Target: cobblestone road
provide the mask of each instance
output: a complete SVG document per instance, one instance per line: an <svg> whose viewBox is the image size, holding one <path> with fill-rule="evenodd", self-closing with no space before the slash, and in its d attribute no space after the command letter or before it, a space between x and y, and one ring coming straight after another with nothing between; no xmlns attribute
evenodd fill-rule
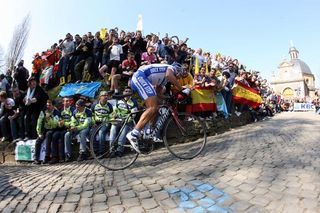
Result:
<svg viewBox="0 0 320 213"><path fill-rule="evenodd" d="M137 163L127 170L114 172L108 171L91 161L83 163L71 163L52 166L8 165L0 166L0 211L5 212L142 212L287 212L320 212L320 130L320 117L312 113L283 113L269 120L252 124L238 128L220 135L210 137L205 153L198 158L188 161L180 161L172 157L165 149L156 151L147 156L139 157Z"/></svg>

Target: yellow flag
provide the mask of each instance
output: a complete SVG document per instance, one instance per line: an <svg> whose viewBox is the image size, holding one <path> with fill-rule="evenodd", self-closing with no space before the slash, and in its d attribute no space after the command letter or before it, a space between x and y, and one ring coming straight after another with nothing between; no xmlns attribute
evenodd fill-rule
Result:
<svg viewBox="0 0 320 213"><path fill-rule="evenodd" d="M199 72L199 64L198 57L199 56L195 55L195 74L198 74Z"/></svg>
<svg viewBox="0 0 320 213"><path fill-rule="evenodd" d="M106 37L107 29L108 28L101 28L100 31L100 38L104 41Z"/></svg>
<svg viewBox="0 0 320 213"><path fill-rule="evenodd" d="M206 74L208 74L209 73L208 62L206 62Z"/></svg>

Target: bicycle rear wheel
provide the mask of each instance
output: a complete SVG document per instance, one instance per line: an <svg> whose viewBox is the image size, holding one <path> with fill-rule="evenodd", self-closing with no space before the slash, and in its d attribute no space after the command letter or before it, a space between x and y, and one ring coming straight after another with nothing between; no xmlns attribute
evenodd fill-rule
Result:
<svg viewBox="0 0 320 213"><path fill-rule="evenodd" d="M115 141L109 141L110 130L112 125L111 123L102 123L94 129L90 137L90 147L91 153L96 162L97 162L102 166L110 170L122 170L132 165L136 160L139 154L133 149L128 141L122 146L119 146L117 142L121 133L125 130L122 128L118 131L117 136ZM104 128L106 130L104 134L104 139L102 143L100 142L99 138L99 132L103 132Z"/></svg>
<svg viewBox="0 0 320 213"><path fill-rule="evenodd" d="M191 159L197 156L201 153L205 146L207 140L206 129L205 123L196 116L190 114L182 113L178 113L178 119L171 117L166 124L164 128L164 142L166 146L170 153L177 157L181 159Z"/></svg>

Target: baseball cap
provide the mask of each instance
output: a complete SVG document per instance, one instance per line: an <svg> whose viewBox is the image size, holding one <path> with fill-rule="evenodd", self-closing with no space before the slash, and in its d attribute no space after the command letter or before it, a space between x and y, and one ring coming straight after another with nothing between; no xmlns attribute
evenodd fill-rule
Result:
<svg viewBox="0 0 320 213"><path fill-rule="evenodd" d="M99 96L108 96L108 92L106 91L101 91L99 94Z"/></svg>
<svg viewBox="0 0 320 213"><path fill-rule="evenodd" d="M85 105L85 101L83 99L79 99L78 101L77 99L76 105L81 106L79 107L84 107Z"/></svg>

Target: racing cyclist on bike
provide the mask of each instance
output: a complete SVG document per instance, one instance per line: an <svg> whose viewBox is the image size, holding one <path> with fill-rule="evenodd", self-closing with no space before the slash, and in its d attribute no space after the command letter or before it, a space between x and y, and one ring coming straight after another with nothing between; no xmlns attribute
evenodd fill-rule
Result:
<svg viewBox="0 0 320 213"><path fill-rule="evenodd" d="M154 121L158 114L159 107L157 97L161 95L164 87L168 81L172 83L177 89L183 93L188 94L190 90L182 87L179 83L177 79L181 77L182 72L184 71L181 64L175 62L171 65L165 64L153 64L139 67L132 77L131 82L131 86L134 91L136 91L143 100L147 108L143 113L140 118L133 130L126 135L133 148L139 153L140 153L138 141L141 136L140 132L148 122Z"/></svg>

